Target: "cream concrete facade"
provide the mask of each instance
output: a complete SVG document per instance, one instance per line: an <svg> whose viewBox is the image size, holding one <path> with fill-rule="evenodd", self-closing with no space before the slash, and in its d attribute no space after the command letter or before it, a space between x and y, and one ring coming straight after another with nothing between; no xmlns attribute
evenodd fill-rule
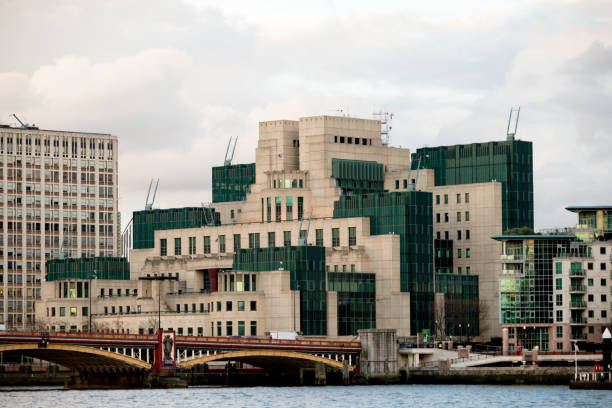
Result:
<svg viewBox="0 0 612 408"><path fill-rule="evenodd" d="M41 283L45 276L45 261L65 255L69 257L92 256L115 256L117 252L117 233L119 229L117 198L117 137L108 134L73 132L0 126L0 323L10 328L31 328L34 322L35 303L41 299Z"/></svg>
<svg viewBox="0 0 612 408"><path fill-rule="evenodd" d="M481 275L480 292L486 302L493 303L486 318L487 336L495 335L496 327L490 322L497 321L497 256L499 244L489 238L501 232L501 183L494 182L477 184L435 187L433 170L410 171L410 150L385 146L381 141L379 121L344 117L318 116L291 120L260 122L256 153L256 179L245 201L212 204L221 216L221 226L155 231L154 248L134 250L130 253L131 281L93 281L92 286L92 307L94 326L106 330L127 330L131 333L147 331L155 327L159 299L162 327L180 328L183 333L214 335L226 335L229 321L232 334L259 335L276 330L300 330L299 301L300 292L289 289L289 271L252 272L232 270L233 256L237 248L298 245L300 230L309 230L307 245L325 246L327 272L376 273L376 328L396 329L399 336L410 335L410 292L400 292L400 237L396 235L370 235L370 218L333 218L333 205L343 194L332 174L332 158L375 162L384 165L384 189L390 191L424 190L433 193L433 231L455 241L454 272ZM40 321L48 327L83 330L88 319L78 308L76 316L58 316L58 307L82 307L89 300L57 298L58 282L49 282L39 309ZM327 291L327 337L338 336L337 292ZM217 291L202 290L212 270L217 271ZM245 276L256 281L256 290L245 290ZM339 230L339 243L332 244L333 229ZM436 214L449 214L448 221L437 222ZM449 201L437 203L436 196L449 195ZM349 242L349 227L355 231L354 242ZM237 310L237 302L245 302L245 310ZM256 302L256 311L249 308L251 302ZM461 202L455 202L457 194L461 194ZM227 302L232 302L232 310L227 310ZM456 212L461 212L461 221L456 218ZM250 331L252 321L257 330ZM121 287L123 296L116 296ZM459 230L464 235L458 240Z"/></svg>

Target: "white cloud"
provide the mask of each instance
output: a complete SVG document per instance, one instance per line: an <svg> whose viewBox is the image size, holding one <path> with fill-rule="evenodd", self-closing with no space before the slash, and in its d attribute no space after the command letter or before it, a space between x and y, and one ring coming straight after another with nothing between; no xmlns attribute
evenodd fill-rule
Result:
<svg viewBox="0 0 612 408"><path fill-rule="evenodd" d="M385 108L396 113L391 143L414 149L421 146L504 139L509 106L522 105L518 136L535 142L536 227L572 224L573 216L562 209L564 205L612 202L604 175L612 173L612 162L606 157L611 146L612 120L608 111L612 97L612 11L607 1L472 1L468 2L390 1L383 4L361 1L266 2L255 5L251 2L175 1L90 1L27 2L7 0L0 4L0 15L7 16L0 27L0 116L16 113L44 128L70 129L111 133L120 138L120 185L121 209L125 214L143 206L149 179L160 177L160 206L194 205L210 199L210 166L221 164L228 137L240 135L235 161L254 161L258 121L332 113L341 106L353 116L370 117L372 111Z"/></svg>

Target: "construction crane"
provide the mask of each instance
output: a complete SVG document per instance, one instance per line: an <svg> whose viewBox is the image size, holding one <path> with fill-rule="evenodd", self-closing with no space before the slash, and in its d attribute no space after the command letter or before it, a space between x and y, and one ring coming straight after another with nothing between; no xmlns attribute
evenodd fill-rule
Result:
<svg viewBox="0 0 612 408"><path fill-rule="evenodd" d="M310 225L312 214L312 209L311 211L308 220L308 224L306 232L304 236L302 237L301 235L302 227L304 219L303 216L300 222L299 230L298 235L298 246L306 246L307 244L307 238L309 233Z"/></svg>
<svg viewBox="0 0 612 408"><path fill-rule="evenodd" d="M520 106L518 107L511 107L509 117L507 129L507 140L514 140L517 130L520 112Z"/></svg>
<svg viewBox="0 0 612 408"><path fill-rule="evenodd" d="M29 127L28 125L23 123L17 116L16 114L12 114L11 116L13 116L20 124L23 129L28 129Z"/></svg>
<svg viewBox="0 0 612 408"><path fill-rule="evenodd" d="M158 189L159 179L155 182L155 186L151 202L149 202L149 199L153 185L154 181L155 180L151 179L146 199L145 206L145 210L151 210L155 200L157 189Z"/></svg>
<svg viewBox="0 0 612 408"><path fill-rule="evenodd" d="M234 140L234 145L231 154L231 156L228 156L229 150L232 142L232 138L231 135L226 149L226 151L224 161L224 166L230 166L233 159L236 146L238 138L238 135Z"/></svg>

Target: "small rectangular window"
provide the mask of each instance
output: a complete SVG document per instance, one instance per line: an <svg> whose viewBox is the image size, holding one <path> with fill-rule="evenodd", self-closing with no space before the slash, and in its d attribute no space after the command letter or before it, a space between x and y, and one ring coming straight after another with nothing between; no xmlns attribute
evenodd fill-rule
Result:
<svg viewBox="0 0 612 408"><path fill-rule="evenodd" d="M464 200L465 203L469 203L469 193L465 193Z"/></svg>
<svg viewBox="0 0 612 408"><path fill-rule="evenodd" d="M287 247L291 246L291 231L284 231L283 234L283 242L285 247Z"/></svg>
<svg viewBox="0 0 612 408"><path fill-rule="evenodd" d="M356 244L356 227L350 227L348 228L349 240L349 246L355 246Z"/></svg>
<svg viewBox="0 0 612 408"><path fill-rule="evenodd" d="M275 232L268 232L268 247L270 248L274 248L275 246Z"/></svg>
<svg viewBox="0 0 612 408"><path fill-rule="evenodd" d="M340 246L340 239L339 228L332 228L332 247L336 247Z"/></svg>
<svg viewBox="0 0 612 408"><path fill-rule="evenodd" d="M204 236L203 240L203 244L204 244L203 250L205 254L210 254L211 252L211 245L210 236Z"/></svg>
<svg viewBox="0 0 612 408"><path fill-rule="evenodd" d="M444 194L444 204L448 204L448 194Z"/></svg>
<svg viewBox="0 0 612 408"><path fill-rule="evenodd" d="M160 239L160 256L167 256L167 239Z"/></svg>
<svg viewBox="0 0 612 408"><path fill-rule="evenodd" d="M322 246L324 245L323 236L323 229L316 229L315 232L315 245L318 246Z"/></svg>
<svg viewBox="0 0 612 408"><path fill-rule="evenodd" d="M461 195L462 194L458 193L456 195L456 200L458 204L461 203Z"/></svg>
<svg viewBox="0 0 612 408"><path fill-rule="evenodd" d="M182 250L181 245L181 238L175 238L174 241L175 248L174 249L174 255L181 255Z"/></svg>
<svg viewBox="0 0 612 408"><path fill-rule="evenodd" d="M440 195L436 195L436 204L438 204L439 206L440 202Z"/></svg>

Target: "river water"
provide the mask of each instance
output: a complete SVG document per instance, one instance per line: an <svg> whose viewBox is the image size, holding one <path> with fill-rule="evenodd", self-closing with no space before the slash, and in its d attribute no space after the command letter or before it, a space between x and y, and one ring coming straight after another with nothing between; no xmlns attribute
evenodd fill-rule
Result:
<svg viewBox="0 0 612 408"><path fill-rule="evenodd" d="M111 408L187 407L247 407L251 408L292 407L332 408L341 407L445 407L539 407L599 407L612 408L612 391L598 390L571 390L566 386L494 386L472 385L389 385L381 386L272 387L191 387L187 389L155 390L69 390L42 388L0 389L0 408L24 407L29 408L43 407L60 408L98 407Z"/></svg>

